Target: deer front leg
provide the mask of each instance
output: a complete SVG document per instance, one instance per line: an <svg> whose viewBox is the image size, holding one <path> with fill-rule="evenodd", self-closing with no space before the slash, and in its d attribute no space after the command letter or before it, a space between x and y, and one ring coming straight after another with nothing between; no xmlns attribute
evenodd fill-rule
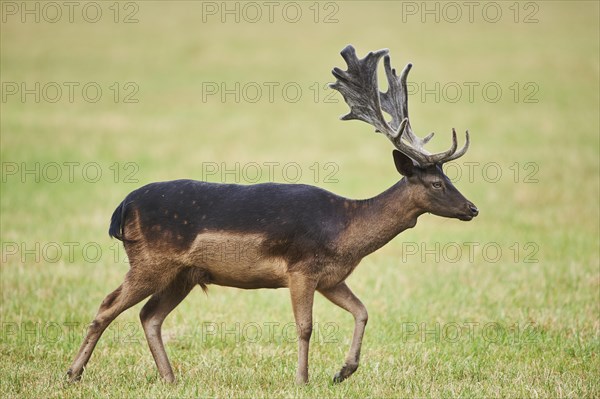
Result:
<svg viewBox="0 0 600 399"><path fill-rule="evenodd" d="M314 296L316 285L315 281L299 273L290 276L289 283L292 304L296 325L298 337L298 367L296 377L296 383L300 384L308 382L308 365L309 343L312 332L312 311Z"/></svg>
<svg viewBox="0 0 600 399"><path fill-rule="evenodd" d="M333 303L344 309L352 314L355 320L355 325L351 347L349 351L344 365L334 377L334 382L339 383L351 376L357 370L359 363L362 341L365 329L368 319L368 314L366 308L362 303L352 292L348 287L344 281L342 283L332 288L325 290L320 290L321 294L323 295Z"/></svg>

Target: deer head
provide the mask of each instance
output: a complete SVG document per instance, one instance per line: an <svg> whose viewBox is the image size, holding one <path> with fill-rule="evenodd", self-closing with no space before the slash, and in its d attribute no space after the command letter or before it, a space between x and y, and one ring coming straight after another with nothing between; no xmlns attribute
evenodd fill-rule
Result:
<svg viewBox="0 0 600 399"><path fill-rule="evenodd" d="M364 59L358 59L354 48L350 44L340 52L349 68L345 71L335 67L331 73L338 79L329 86L340 92L350 107L350 112L340 118L344 120L358 119L375 127L376 132L384 134L395 146L393 156L397 171L404 176L416 202L424 212L428 212L441 216L469 220L478 215L478 209L457 190L442 170L442 164L456 159L465 154L469 146L469 134L467 130L465 146L457 151L457 133L452 128L452 146L446 151L433 154L424 149L424 145L430 141L434 134L419 139L413 132L408 118L408 98L406 86L406 78L413 64L408 64L398 77L391 67L387 49L371 52ZM388 82L388 91L384 93L379 91L377 79L377 65L384 56L384 67ZM388 122L382 112L389 114L392 119Z"/></svg>

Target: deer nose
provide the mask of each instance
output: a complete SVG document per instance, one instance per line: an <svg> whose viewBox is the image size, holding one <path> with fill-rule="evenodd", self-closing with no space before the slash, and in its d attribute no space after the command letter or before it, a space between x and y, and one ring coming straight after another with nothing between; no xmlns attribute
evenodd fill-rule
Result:
<svg viewBox="0 0 600 399"><path fill-rule="evenodd" d="M473 217L477 216L479 212L477 207L473 204L469 204L469 209Z"/></svg>

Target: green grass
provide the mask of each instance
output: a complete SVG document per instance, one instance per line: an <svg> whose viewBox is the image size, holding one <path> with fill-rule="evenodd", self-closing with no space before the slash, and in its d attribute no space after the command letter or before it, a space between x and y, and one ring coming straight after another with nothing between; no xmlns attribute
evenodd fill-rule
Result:
<svg viewBox="0 0 600 399"><path fill-rule="evenodd" d="M407 2L337 2L336 23L322 23L334 6L320 3L319 23L314 23L313 3L299 3L304 16L297 24L284 21L279 4L271 22L250 23L203 16L201 2L138 2L137 24L114 23L110 2L101 4L104 17L97 23L87 23L76 10L74 22L36 23L3 13L0 68L4 96L9 83L79 82L72 104L65 90L57 103L10 95L1 103L1 265L0 397L421 397L426 396L599 397L600 342L599 197L599 10L596 2L548 2L520 3L519 21L534 10L537 23L514 23L513 2L499 2L504 16L496 23L485 22L478 7L470 24L466 8L460 22L452 23L402 14ZM286 328L293 319L287 290L260 290L249 292L212 286L206 296L198 288L166 320L163 333L178 382L172 385L161 383L138 321L139 305L121 315L101 339L80 384L65 385L65 373L81 342L86 327L104 296L119 285L128 267L122 248L107 237L109 216L125 194L147 182L187 177L201 179L207 165L260 164L263 180L286 181L281 167L295 161L303 171L300 180L356 199L375 195L397 181L388 142L363 123L337 121L347 105L325 101L332 66L345 66L338 52L351 42L360 54L387 46L397 69L410 61L415 65L408 80L429 88L454 82L465 89L457 102L416 92L410 98L412 124L417 133L438 132L431 146L436 151L448 145L450 128L471 130L472 148L457 164L463 174L455 185L482 210L477 220L466 223L424 215L417 225L362 262L348 282L370 311L360 370L340 386L330 380L342 364L352 333L352 317L318 296L314 308L318 327L310 352L310 384L295 386L296 341ZM261 85L264 95L255 103L227 95L223 103L218 95L202 98L207 84L234 86ZM104 92L98 103L85 102L79 89L88 82L97 82ZM480 90L490 82L503 90L498 102L487 101ZM303 90L298 102L287 101L281 89L290 82ZM335 164L335 183L325 179L327 162ZM137 104L122 102L135 83ZM479 83L470 102L464 81ZM53 182L52 162L60 164L62 176ZM272 103L264 82L277 82ZM267 162L279 162L269 180ZM76 162L71 180L65 162ZM113 99L115 81L121 89L117 103ZM121 8L120 20L133 9ZM475 162L471 177L467 162ZM314 179L314 162L321 173ZM97 168L103 175L94 181Z"/></svg>

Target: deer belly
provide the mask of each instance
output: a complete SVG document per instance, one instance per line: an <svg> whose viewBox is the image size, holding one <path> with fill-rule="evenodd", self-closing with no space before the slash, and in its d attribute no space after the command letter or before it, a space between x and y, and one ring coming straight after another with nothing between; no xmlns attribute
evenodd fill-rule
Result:
<svg viewBox="0 0 600 399"><path fill-rule="evenodd" d="M286 287L288 282L287 269L287 263L280 257L271 256L265 252L264 235L232 232L204 232L198 235L187 252L185 259L187 264L202 268L208 275L210 279L209 283L219 285L250 289L257 288L275 288Z"/></svg>

